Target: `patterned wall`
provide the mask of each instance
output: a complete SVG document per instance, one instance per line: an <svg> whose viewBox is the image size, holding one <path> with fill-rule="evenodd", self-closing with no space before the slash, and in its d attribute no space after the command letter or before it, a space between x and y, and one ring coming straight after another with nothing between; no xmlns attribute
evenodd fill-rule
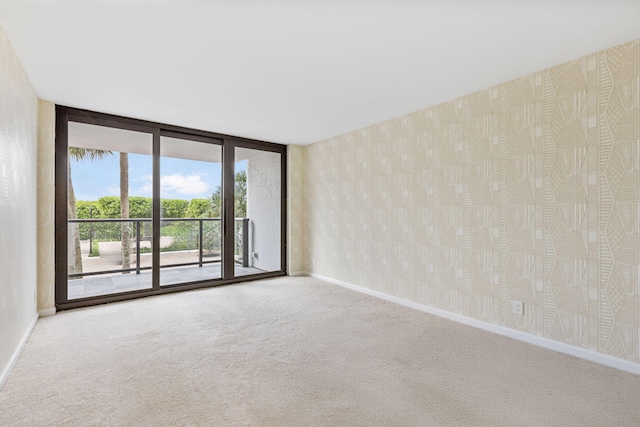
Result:
<svg viewBox="0 0 640 427"><path fill-rule="evenodd" d="M35 297L37 275L36 246L37 138L38 99L20 62L4 30L0 26L0 386L3 381L12 357L36 315L36 304Z"/></svg>
<svg viewBox="0 0 640 427"><path fill-rule="evenodd" d="M305 270L444 310L640 363L640 284L640 172L640 41L634 41L442 104L306 147L304 156L303 237ZM525 301L525 316L512 314L511 300Z"/></svg>
<svg viewBox="0 0 640 427"><path fill-rule="evenodd" d="M38 104L38 218L37 224L38 248L38 311L55 309L54 291L55 287L55 180L54 172L55 162L55 105L51 102L40 100Z"/></svg>
<svg viewBox="0 0 640 427"><path fill-rule="evenodd" d="M305 271L304 260L304 235L303 224L304 212L302 206L304 187L304 167L305 169L304 155L305 151L303 147L289 144L287 152L287 228L287 269L290 274L299 273Z"/></svg>

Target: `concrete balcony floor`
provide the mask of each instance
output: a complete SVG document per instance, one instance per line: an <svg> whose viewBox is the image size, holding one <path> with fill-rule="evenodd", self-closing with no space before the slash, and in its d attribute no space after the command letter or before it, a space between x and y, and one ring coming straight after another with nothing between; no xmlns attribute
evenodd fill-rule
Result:
<svg viewBox="0 0 640 427"><path fill-rule="evenodd" d="M205 280L221 279L221 258L219 254L204 253L203 261L208 262L201 267L194 265L175 267L161 267L165 265L195 263L199 262L199 254L197 250L187 250L183 251L160 252L160 286L165 286ZM134 271L124 274L120 272L86 276L82 278L68 280L68 300L105 295L152 288L152 279L151 270L142 270L139 275ZM121 242L99 242L99 249L100 255L96 257L89 257L89 240L81 241L82 271L86 273L118 270L122 269ZM237 258L234 267L235 277L264 272L264 270L251 267L242 267ZM140 267L150 268L152 264L152 253L140 253ZM135 269L137 260L135 253L135 247L132 247L130 267ZM163 237L161 243L161 247L168 245L171 238ZM141 242L141 248L150 249L150 242Z"/></svg>
<svg viewBox="0 0 640 427"><path fill-rule="evenodd" d="M151 270L145 270L137 274L133 272L126 274L119 273L90 276L86 276L82 278L68 280L68 300L81 298L121 293L136 290L151 289ZM205 264L203 267L196 266L169 267L160 268L160 286L164 286L182 283L204 280L213 280L221 278L221 263ZM235 276L239 276L260 273L264 270L251 267L243 267L235 264Z"/></svg>

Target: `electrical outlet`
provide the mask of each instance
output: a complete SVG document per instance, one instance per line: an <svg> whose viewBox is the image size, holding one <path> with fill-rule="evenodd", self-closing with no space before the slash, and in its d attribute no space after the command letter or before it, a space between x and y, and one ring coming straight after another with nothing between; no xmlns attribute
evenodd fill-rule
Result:
<svg viewBox="0 0 640 427"><path fill-rule="evenodd" d="M514 301L516 300L512 301L512 312L518 315L524 315L524 303L521 301Z"/></svg>

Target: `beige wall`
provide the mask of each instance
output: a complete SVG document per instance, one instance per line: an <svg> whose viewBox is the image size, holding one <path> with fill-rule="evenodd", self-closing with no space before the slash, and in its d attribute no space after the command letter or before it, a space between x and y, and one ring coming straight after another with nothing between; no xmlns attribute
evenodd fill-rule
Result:
<svg viewBox="0 0 640 427"><path fill-rule="evenodd" d="M43 314L52 314L55 309L54 291L55 283L55 259L54 255L55 245L55 184L54 180L55 148L55 104L47 101L39 100L38 107L38 193L37 234L38 242L37 246L38 272L38 310Z"/></svg>
<svg viewBox="0 0 640 427"><path fill-rule="evenodd" d="M304 165L292 165L291 177L304 184L303 190L293 187L291 244L304 247L302 267L294 256L289 271L300 269L443 310L640 363L640 260L640 174L640 41L635 41L442 104L303 148L290 148ZM525 316L514 315L511 308L511 300L525 301ZM304 224L301 233L294 228L300 216Z"/></svg>
<svg viewBox="0 0 640 427"><path fill-rule="evenodd" d="M4 380L16 353L37 316L36 306L37 256L36 252L37 132L38 99L4 30L0 26L0 387Z"/></svg>
<svg viewBox="0 0 640 427"><path fill-rule="evenodd" d="M287 225L288 229L287 242L288 246L287 255L287 269L290 275L304 272L305 268L304 259L304 241L303 218L304 212L303 208L305 157L305 151L304 147L289 144L287 154L287 205L288 210Z"/></svg>

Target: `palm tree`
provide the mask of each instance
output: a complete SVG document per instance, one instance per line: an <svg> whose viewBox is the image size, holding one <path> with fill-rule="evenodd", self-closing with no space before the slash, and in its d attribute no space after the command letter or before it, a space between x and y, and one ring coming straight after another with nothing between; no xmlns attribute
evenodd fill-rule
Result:
<svg viewBox="0 0 640 427"><path fill-rule="evenodd" d="M128 163L128 153L124 152L120 152L120 202L121 218L129 218L129 203L128 172L129 168ZM130 254L131 250L130 235L130 223L123 221L121 224L121 232L122 242L121 246L122 266L123 270L130 268ZM126 271L122 274L127 274L130 272Z"/></svg>
<svg viewBox="0 0 640 427"><path fill-rule="evenodd" d="M73 147L68 148L69 158L77 162L84 160L89 160L93 161L102 159L113 154L111 151ZM73 235L74 244L73 248L74 258L74 264L70 272L72 274L82 273L82 257L81 253L79 231L77 223L71 223L69 226ZM77 219L77 215L75 195L72 182L71 173L71 164L68 168L68 219Z"/></svg>

